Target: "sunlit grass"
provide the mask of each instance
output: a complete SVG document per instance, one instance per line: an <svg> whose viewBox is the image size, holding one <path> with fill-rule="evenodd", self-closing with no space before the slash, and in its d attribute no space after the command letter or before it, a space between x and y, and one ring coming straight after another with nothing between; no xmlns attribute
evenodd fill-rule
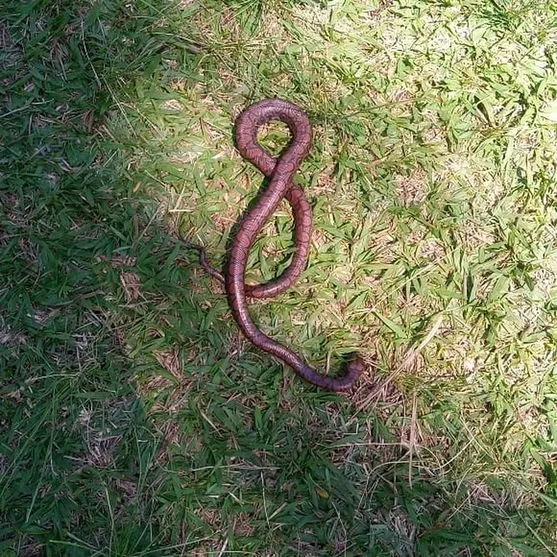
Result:
<svg viewBox="0 0 557 557"><path fill-rule="evenodd" d="M557 409L555 405L556 273L555 5L518 0L509 3L396 1L392 2L127 2L9 3L0 9L0 201L0 394L0 546L5 554L204 554L249 553L446 555L512 552L545 556L555 547ZM222 262L234 223L257 193L263 178L233 148L233 123L239 111L253 101L272 96L286 98L307 110L315 130L314 147L297 176L313 204L315 225L309 264L299 284L276 299L251 305L254 318L268 334L297 349L313 364L335 372L344 355L358 348L372 365L356 391L347 397L319 391L243 340L232 320L220 285L205 274L180 237L204 244L214 262ZM269 280L284 267L291 248L291 217L283 205L253 248L250 276ZM284 127L271 126L262 141L275 150L288 139Z"/></svg>

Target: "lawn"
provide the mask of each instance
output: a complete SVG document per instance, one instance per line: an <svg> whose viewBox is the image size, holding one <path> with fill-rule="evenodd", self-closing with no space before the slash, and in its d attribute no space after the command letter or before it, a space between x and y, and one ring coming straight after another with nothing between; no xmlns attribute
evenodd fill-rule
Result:
<svg viewBox="0 0 557 557"><path fill-rule="evenodd" d="M526 0L305 0L6 0L0 8L0 555L557 555L557 3ZM369 368L351 393L333 394L308 385L281 363L245 342L232 318L220 283L203 271L191 242L204 245L214 263L221 266L235 225L262 185L262 174L239 156L233 142L233 123L242 108L265 97L282 97L306 109L314 128L314 145L297 176L312 205L315 225L309 263L299 283L275 299L251 303L252 316L266 333L299 351L317 367L334 374L348 353L360 351ZM292 248L292 219L284 202L251 251L249 281L271 280L287 267ZM277 154L289 139L285 125L272 124L262 132L261 143Z"/></svg>

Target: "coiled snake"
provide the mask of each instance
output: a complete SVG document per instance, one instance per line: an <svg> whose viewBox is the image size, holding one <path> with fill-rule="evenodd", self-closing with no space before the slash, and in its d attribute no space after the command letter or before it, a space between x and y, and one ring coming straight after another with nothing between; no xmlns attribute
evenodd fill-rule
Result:
<svg viewBox="0 0 557 557"><path fill-rule="evenodd" d="M243 333L254 345L278 358L291 367L305 380L319 387L333 391L345 391L351 389L366 366L358 354L348 363L345 376L333 377L321 374L308 365L298 354L264 334L255 324L249 315L246 297L263 298L275 296L288 288L299 278L307 262L310 242L312 221L311 208L300 186L293 181L294 175L311 148L312 132L308 117L300 108L288 102L277 99L267 99L251 105L241 113L236 122L235 131L236 146L242 157L250 162L268 178L269 182L256 204L246 215L240 224L230 249L225 277L208 264L203 250L201 250L201 262L210 273L224 282L227 295L234 317ZM245 285L245 274L249 250L266 222L276 210L282 199L286 198L292 208L295 224L294 232L295 252L291 264L279 278L269 283L258 285ZM292 140L284 153L276 159L263 149L257 141L257 132L262 125L275 120L286 123L292 135Z"/></svg>

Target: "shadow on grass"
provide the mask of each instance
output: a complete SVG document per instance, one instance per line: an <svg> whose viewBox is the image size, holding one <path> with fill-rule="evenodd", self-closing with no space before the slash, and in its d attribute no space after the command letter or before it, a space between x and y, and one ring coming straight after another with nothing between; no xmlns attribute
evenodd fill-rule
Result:
<svg viewBox="0 0 557 557"><path fill-rule="evenodd" d="M3 554L177 554L195 551L295 551L314 554L394 552L398 554L477 551L500 546L505 535L515 538L525 533L524 516L511 508L477 504L463 513L455 511L465 495L451 492L451 482L436 482L417 467L410 487L405 453L387 443L363 447L364 432L344 420L347 411L334 395L285 385L280 367L257 353L239 364L228 346L239 345L222 296L209 294L209 281L200 273L195 253L186 253L157 212L160 178L144 171L150 145L133 105L148 91L162 94L170 83L211 88L212 78L220 69L205 61L204 53L214 47L194 29L178 25L206 9L189 2L103 2L8 3L2 10L1 36L3 51L0 83L3 102L0 188L2 219L0 231L0 352L2 404L0 410L0 547ZM266 3L228 2L222 10L236 11L253 24ZM396 444L379 417L366 416L376 437ZM246 87L253 92L261 86L255 77ZM151 157L162 158L165 152L156 147ZM183 10L181 18L173 18L173 10Z"/></svg>

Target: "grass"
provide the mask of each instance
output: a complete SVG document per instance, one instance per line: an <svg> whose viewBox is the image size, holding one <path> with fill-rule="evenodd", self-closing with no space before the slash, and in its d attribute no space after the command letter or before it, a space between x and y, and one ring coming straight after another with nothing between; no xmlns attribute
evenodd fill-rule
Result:
<svg viewBox="0 0 557 557"><path fill-rule="evenodd" d="M0 397L0 554L5 555L290 555L555 555L557 518L556 239L557 5L526 0L345 2L112 0L9 1L0 7ZM261 176L235 153L231 136L235 115L250 102L276 95L305 107L315 128L314 147L298 176L314 207L315 228L310 262L299 284L275 300L252 304L253 315L269 334L297 348L314 364L334 370L345 354L359 348L371 365L356 391L347 397L316 390L240 338L219 285L204 273L180 236L204 243L214 261L222 261L231 229L261 184ZM269 279L288 263L292 221L284 205L252 249L250 278ZM275 152L288 138L283 127L270 125L261 141Z"/></svg>

